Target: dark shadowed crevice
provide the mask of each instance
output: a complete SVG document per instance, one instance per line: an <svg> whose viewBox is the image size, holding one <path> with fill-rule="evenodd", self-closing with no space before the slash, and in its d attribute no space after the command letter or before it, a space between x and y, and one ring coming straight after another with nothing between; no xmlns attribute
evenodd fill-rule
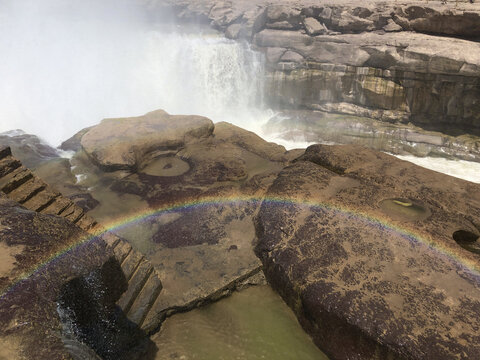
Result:
<svg viewBox="0 0 480 360"><path fill-rule="evenodd" d="M471 252L476 254L480 254L480 250L479 235L474 233L470 231L461 229L456 231L452 235L453 239L463 248Z"/></svg>
<svg viewBox="0 0 480 360"><path fill-rule="evenodd" d="M70 280L62 288L57 308L63 327L63 333L64 343L74 359L91 359L120 360L149 359L144 353L156 353L151 349L155 346L141 329L127 318L116 302L127 288L128 283L116 258L112 258L99 269L94 271L87 276Z"/></svg>

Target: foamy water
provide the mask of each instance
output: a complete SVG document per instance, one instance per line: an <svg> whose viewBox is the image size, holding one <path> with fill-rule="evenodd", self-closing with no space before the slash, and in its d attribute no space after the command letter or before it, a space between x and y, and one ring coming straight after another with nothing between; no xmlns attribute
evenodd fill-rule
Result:
<svg viewBox="0 0 480 360"><path fill-rule="evenodd" d="M213 32L196 29L179 32L173 27L159 29L147 21L145 11L128 0L69 0L2 0L0 4L0 51L2 58L0 67L0 132L19 128L39 136L55 146L82 128L96 124L103 118L141 115L156 109L163 109L172 114L195 114L209 117L216 122L227 121L258 132L262 124L274 114L263 106L263 57L250 49L248 45L228 40Z"/></svg>
<svg viewBox="0 0 480 360"><path fill-rule="evenodd" d="M443 158L422 157L424 158L409 155L403 156L397 156L397 157L423 167L429 169L449 175L476 183L480 183L480 163L461 160L450 160Z"/></svg>

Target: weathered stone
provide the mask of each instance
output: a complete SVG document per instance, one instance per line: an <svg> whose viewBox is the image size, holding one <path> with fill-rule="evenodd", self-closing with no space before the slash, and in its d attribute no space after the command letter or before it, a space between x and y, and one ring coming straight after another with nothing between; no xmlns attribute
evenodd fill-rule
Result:
<svg viewBox="0 0 480 360"><path fill-rule="evenodd" d="M7 131L9 132L0 133L0 148L9 147L11 148L13 155L28 167L35 167L44 162L52 159L59 158L58 151L43 141L35 135L27 134L21 130Z"/></svg>
<svg viewBox="0 0 480 360"><path fill-rule="evenodd" d="M0 341L3 347L1 355L9 359L62 359L71 358L70 351L75 351L74 343L83 342L86 349L76 354L87 352L93 356L104 355L107 347L112 355L123 356L133 348L142 353L149 341L142 332L126 325L125 318L116 312L109 312L117 298L123 290L121 268L106 248L104 242L99 237L83 243L90 235L61 217L41 214L26 210L0 192L0 230L2 251L0 317ZM85 321L89 324L90 335L98 334L94 340L85 333ZM76 329L69 329L67 317L75 321ZM113 334L111 327L105 326L107 319L116 325ZM71 285L81 283L85 286L82 290L76 286ZM53 255L56 261L51 261ZM110 336L116 335L116 340Z"/></svg>
<svg viewBox="0 0 480 360"><path fill-rule="evenodd" d="M290 29L294 30L300 28L302 19L301 15L301 11L297 8L286 5L271 5L267 7L266 13L267 23L267 27L279 29Z"/></svg>
<svg viewBox="0 0 480 360"><path fill-rule="evenodd" d="M305 29L309 35L314 36L322 34L326 34L328 31L328 29L316 19L312 17L308 17L303 20L303 21L305 28Z"/></svg>
<svg viewBox="0 0 480 360"><path fill-rule="evenodd" d="M326 146L316 145L308 148L303 156L282 171L269 189L267 197L284 197L293 201L279 204L266 201L261 205L256 224L258 240L256 252L261 257L267 279L296 313L302 325L312 336L321 349L333 358L431 358L454 359L461 353L471 359L480 355L480 344L475 341L479 324L480 287L476 270L479 264L477 250L464 250L459 230L479 237L480 203L480 186L433 172L384 154L353 146ZM382 206L389 200L390 206ZM453 253L456 257L444 256Z"/></svg>
<svg viewBox="0 0 480 360"><path fill-rule="evenodd" d="M99 168L80 150L70 161L87 177L91 195L100 203L88 213L101 222L115 221L119 217L126 217L142 208L147 212L157 213L140 223L122 227L114 232L131 243L119 243L113 250L117 258L124 268L124 274L136 276L135 265L140 266L138 261L130 261L133 257L132 252L138 249L159 272L163 288L158 297L152 297L148 291L160 292L155 279L148 281L133 302L126 295L121 304L132 307L127 316L147 331L153 331L166 316L181 310L185 310L228 294L246 280L245 276L259 269L260 262L253 252L252 241L254 237L252 217L258 204L229 201L226 197L237 196L261 196L277 173L290 158L284 147L265 141L255 134L227 123L216 123L212 135L201 138L189 137L178 148L151 152L134 172L125 177L119 172L106 172ZM208 199L219 199L218 203L214 202L197 207L176 208L175 204L201 202ZM173 205L171 211L165 212L154 210ZM236 247L236 251L231 251L232 246ZM128 293L136 293L133 288Z"/></svg>
<svg viewBox="0 0 480 360"><path fill-rule="evenodd" d="M116 301L125 307L125 313L139 294L148 276L154 281L159 282L158 275L149 262L143 259L143 255L132 249L129 244L110 233L105 234L105 230L92 218L85 214L85 210L72 201L65 198L20 164L19 171L27 181L17 181L14 187L7 188L9 198L22 201L24 206L31 210L52 215L59 215L85 230L95 234L103 233L103 237L97 241L102 245L98 257L105 253L106 258L114 257L118 268L117 275L121 277L120 281L127 283L124 290L115 277L102 278L96 289L86 289L84 279L73 279L71 291L80 292L79 296L86 296L82 301L89 302L92 309L85 310L86 305L77 310L81 313L85 311L90 314L96 312L99 317L109 317L111 322L119 322L117 332L121 333L125 326L133 333L142 334L140 330L128 324L124 314L119 317L115 311L101 314L102 310L96 308L97 304L93 301L96 297L95 291L104 294L109 292L109 281L117 285L116 290L112 290L112 296L109 302L111 308ZM78 341L85 341L91 347L101 354L105 351L118 354L131 351L131 345L117 346L110 331L102 328L99 324L95 331L105 332L105 341L101 343L102 349L95 347L100 345L97 338L83 338L81 333L67 335L72 343L64 343L67 348L73 347L81 353L88 350L88 347L84 349L78 349ZM11 156L11 152L8 148L0 150L0 156L4 162L3 166L7 166L13 161L18 161ZM8 178L12 175L2 170L0 162L0 174L8 174L0 178L0 183L7 181L7 185L13 182ZM80 319L70 319L69 316L85 316L80 314L75 315L66 309L64 323ZM73 306L79 305L67 295L63 300ZM42 262L42 250L37 252L38 257L31 256L34 261ZM92 241L93 236L85 234L83 241ZM159 290L155 292L155 297L150 296L152 304L159 294ZM60 241L59 246L64 246L67 251L69 246ZM76 331L81 331L82 324L77 324ZM148 274L141 276L145 267ZM15 281L5 276L4 281ZM54 238L56 230L52 227L52 234ZM114 350L105 348L109 346L119 349ZM142 353L145 349L135 350ZM56 178L61 183L63 178ZM45 251L50 251L47 245ZM76 339L70 339L75 334ZM82 294L85 290L89 294ZM71 286L67 283L62 286ZM86 283L91 284L91 279ZM127 291L122 295L123 290ZM67 328L67 332L72 330Z"/></svg>
<svg viewBox="0 0 480 360"><path fill-rule="evenodd" d="M295 52L291 51L287 51L282 55L281 60L281 61L286 62L293 62L298 63L304 61L304 60L303 56Z"/></svg>
<svg viewBox="0 0 480 360"><path fill-rule="evenodd" d="M402 31L403 29L401 26L396 23L391 19L389 19L387 25L385 25L383 29L388 32L393 32Z"/></svg>
<svg viewBox="0 0 480 360"><path fill-rule="evenodd" d="M395 9L396 21L401 24L400 18L406 28L417 32L428 33L432 33L446 35L455 35L460 37L473 38L480 36L480 28L479 21L480 17L478 11L469 11L458 9L445 8L441 9L426 6L410 5L399 6Z"/></svg>
<svg viewBox="0 0 480 360"><path fill-rule="evenodd" d="M225 34L225 36L230 39L238 39L239 37L240 32L242 28L242 25L240 24L232 24L226 29Z"/></svg>
<svg viewBox="0 0 480 360"><path fill-rule="evenodd" d="M139 117L116 119L105 119L98 125L90 129L81 137L81 145L90 157L101 167L106 170L135 169L145 160L145 155L156 150L175 149L183 146L187 138L201 139L212 134L213 124L209 119L198 116L171 116L162 110L158 110Z"/></svg>

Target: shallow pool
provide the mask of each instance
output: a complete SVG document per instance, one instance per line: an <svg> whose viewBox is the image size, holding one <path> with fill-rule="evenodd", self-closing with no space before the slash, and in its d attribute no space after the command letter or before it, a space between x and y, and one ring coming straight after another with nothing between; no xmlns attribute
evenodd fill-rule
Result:
<svg viewBox="0 0 480 360"><path fill-rule="evenodd" d="M160 331L151 338L159 348L156 359L177 359L188 360L192 359L213 360L253 360L260 359L283 360L293 360L328 359L314 344L310 338L302 329L293 313L276 293L267 286L259 286L246 289L220 301L186 313L175 315L165 321Z"/></svg>

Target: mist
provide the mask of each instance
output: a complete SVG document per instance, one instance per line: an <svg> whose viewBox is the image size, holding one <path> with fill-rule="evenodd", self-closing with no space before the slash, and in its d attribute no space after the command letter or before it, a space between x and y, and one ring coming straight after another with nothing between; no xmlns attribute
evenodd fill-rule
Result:
<svg viewBox="0 0 480 360"><path fill-rule="evenodd" d="M55 146L82 128L96 124L103 118L136 116L161 107L171 113L194 114L209 116L215 121L230 121L248 127L248 123L254 127L270 114L262 110L261 77L263 70L263 61L260 55L250 50L246 44L235 43L212 33L198 35L199 31L181 33L160 27L150 21L145 9L135 0L0 0L0 132L15 129L20 129L37 135Z"/></svg>

